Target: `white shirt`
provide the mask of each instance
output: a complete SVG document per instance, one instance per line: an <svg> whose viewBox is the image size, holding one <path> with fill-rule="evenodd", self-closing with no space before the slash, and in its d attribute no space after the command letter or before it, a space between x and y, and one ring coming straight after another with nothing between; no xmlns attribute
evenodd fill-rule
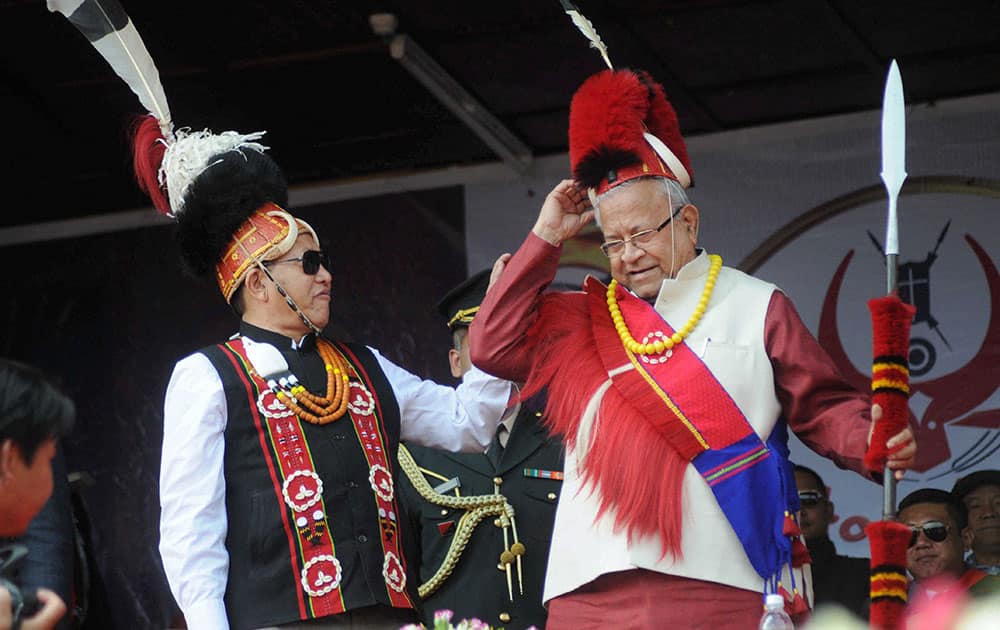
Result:
<svg viewBox="0 0 1000 630"><path fill-rule="evenodd" d="M225 545L227 530L224 469L224 433L227 422L227 403L220 376L206 356L197 352L177 362L167 389L164 407L164 428L160 480L160 553L172 592L191 630L225 630L229 627L223 599L226 588L229 558ZM384 358L379 352L369 347L386 377L400 406L401 440L447 450L481 451L490 442L510 396L512 385L472 367L456 389L421 379Z"/></svg>

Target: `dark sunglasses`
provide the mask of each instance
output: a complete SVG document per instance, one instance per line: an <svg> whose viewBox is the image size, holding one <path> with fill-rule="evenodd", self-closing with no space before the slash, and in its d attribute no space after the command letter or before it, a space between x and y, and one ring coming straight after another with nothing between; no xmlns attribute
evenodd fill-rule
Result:
<svg viewBox="0 0 1000 630"><path fill-rule="evenodd" d="M949 527L943 523L936 521L930 521L918 526L909 526L912 532L908 547L912 547L917 543L921 530L927 539L933 542L942 542L948 537Z"/></svg>
<svg viewBox="0 0 1000 630"><path fill-rule="evenodd" d="M264 261L264 266L284 263L301 262L303 271L307 275L314 275L319 272L320 265L329 271L331 269L328 255L324 251L311 250L307 250L298 258L273 261Z"/></svg>
<svg viewBox="0 0 1000 630"><path fill-rule="evenodd" d="M798 493L799 502L802 507L813 507L825 501L825 497L818 491L811 490L809 491L802 491Z"/></svg>

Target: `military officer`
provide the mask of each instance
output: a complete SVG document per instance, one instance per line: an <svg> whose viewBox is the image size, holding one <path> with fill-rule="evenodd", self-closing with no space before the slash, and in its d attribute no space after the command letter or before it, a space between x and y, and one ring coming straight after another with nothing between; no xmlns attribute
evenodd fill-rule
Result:
<svg viewBox="0 0 1000 630"><path fill-rule="evenodd" d="M531 400L509 409L486 453L452 453L409 444L399 450L403 472L399 493L402 511L410 521L419 551L411 561L419 574L424 623L432 628L435 611L452 610L456 619L476 617L492 625L519 630L532 626L544 628L547 613L542 605L542 591L554 516L562 484L563 444L548 435L541 421L541 403ZM448 353L453 375L458 378L470 368L467 330L487 289L489 270L477 274L450 291L438 305L453 335L453 347Z"/></svg>

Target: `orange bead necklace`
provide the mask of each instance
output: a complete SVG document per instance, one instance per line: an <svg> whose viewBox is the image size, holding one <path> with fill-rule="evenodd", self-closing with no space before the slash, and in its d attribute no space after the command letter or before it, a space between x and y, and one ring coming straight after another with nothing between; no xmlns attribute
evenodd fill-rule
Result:
<svg viewBox="0 0 1000 630"><path fill-rule="evenodd" d="M296 380L294 383L282 382L277 383L278 389L275 394L279 401L301 419L314 424L323 425L337 420L343 416L347 409L349 396L349 365L331 343L321 338L317 338L317 349L324 363L327 376L327 389L324 397L313 394Z"/></svg>

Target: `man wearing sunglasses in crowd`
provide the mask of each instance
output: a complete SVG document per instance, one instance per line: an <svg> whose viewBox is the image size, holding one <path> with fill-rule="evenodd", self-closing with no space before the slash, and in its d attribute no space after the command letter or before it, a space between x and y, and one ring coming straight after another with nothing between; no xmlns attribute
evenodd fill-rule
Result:
<svg viewBox="0 0 1000 630"><path fill-rule="evenodd" d="M978 569L966 566L964 556L972 544L973 533L969 526L966 506L952 494L944 490L925 488L910 493L899 503L897 520L912 529L907 551L907 568L913 579L911 590L910 604L918 609L920 603L948 591L960 590L974 597L1000 593L1000 577L990 575Z"/></svg>
<svg viewBox="0 0 1000 630"><path fill-rule="evenodd" d="M471 368L456 389L421 380L365 345L331 340L321 333L328 323L333 292L330 264L311 225L287 211L287 184L280 169L250 137L233 134L201 134L167 145L166 175L168 203L177 221L177 239L186 265L196 274L213 277L222 295L240 319L238 332L228 340L185 357L176 364L166 391L160 486L160 551L169 584L191 630L354 627L394 629L413 620L417 580L409 574L403 548L407 534L396 504L397 450L402 439L445 450L484 451L510 399L511 385ZM136 152L140 155L164 146L161 141L146 145L139 130ZM143 180L151 190L159 189L156 167ZM189 149L184 142L206 144Z"/></svg>
<svg viewBox="0 0 1000 630"><path fill-rule="evenodd" d="M835 506L829 497L827 487L821 477L813 470L804 466L795 465L795 478L800 505L799 525L811 558L814 600L817 607L827 604L835 604L845 607L859 617L865 619L869 618L869 594L870 590L869 571L870 561L866 558L853 558L837 554L835 546L828 534L829 526L834 522Z"/></svg>

